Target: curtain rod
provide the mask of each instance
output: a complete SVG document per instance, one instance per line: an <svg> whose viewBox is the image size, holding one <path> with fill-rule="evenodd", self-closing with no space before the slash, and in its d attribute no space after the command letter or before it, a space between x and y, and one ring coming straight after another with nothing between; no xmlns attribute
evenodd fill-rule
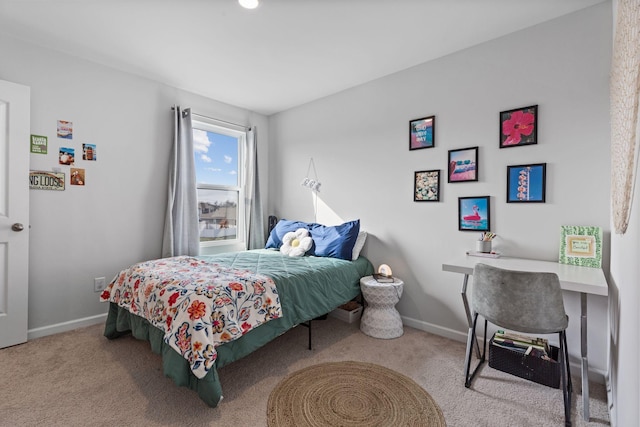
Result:
<svg viewBox="0 0 640 427"><path fill-rule="evenodd" d="M245 130L249 130L251 128L250 127L243 125L223 120L210 117L192 112L191 114L198 117L208 119L206 120L211 120L239 127Z"/></svg>
<svg viewBox="0 0 640 427"><path fill-rule="evenodd" d="M223 123L241 128L245 130L249 130L252 128L251 127L223 120L214 118L207 116L191 112L192 116L195 116L209 120L215 121L221 123ZM172 106L172 110L175 110L175 106Z"/></svg>

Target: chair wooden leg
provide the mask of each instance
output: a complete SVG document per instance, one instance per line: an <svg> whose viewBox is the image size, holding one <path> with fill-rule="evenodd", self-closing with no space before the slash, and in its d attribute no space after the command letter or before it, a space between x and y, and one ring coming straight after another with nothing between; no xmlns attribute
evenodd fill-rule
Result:
<svg viewBox="0 0 640 427"><path fill-rule="evenodd" d="M473 351L474 342L476 339L476 329L478 317L478 313L473 314L473 322L472 326L469 330L467 342L465 366L465 387L470 388L471 382L475 376L478 370L485 360L486 348L486 340L487 320L485 319L483 351L477 365L471 374L470 373L471 359Z"/></svg>
<svg viewBox="0 0 640 427"><path fill-rule="evenodd" d="M565 417L565 427L571 427L571 384L570 373L568 367L568 351L566 343L566 334L564 330L559 333L559 341L560 347L559 351L561 371L561 382L563 394Z"/></svg>

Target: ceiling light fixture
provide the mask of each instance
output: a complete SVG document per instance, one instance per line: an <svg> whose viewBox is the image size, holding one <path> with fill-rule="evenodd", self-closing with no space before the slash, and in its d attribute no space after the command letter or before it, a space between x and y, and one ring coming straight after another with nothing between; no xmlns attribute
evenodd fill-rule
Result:
<svg viewBox="0 0 640 427"><path fill-rule="evenodd" d="M257 8L259 4L259 0L238 0L240 5L245 8L248 9L253 9Z"/></svg>

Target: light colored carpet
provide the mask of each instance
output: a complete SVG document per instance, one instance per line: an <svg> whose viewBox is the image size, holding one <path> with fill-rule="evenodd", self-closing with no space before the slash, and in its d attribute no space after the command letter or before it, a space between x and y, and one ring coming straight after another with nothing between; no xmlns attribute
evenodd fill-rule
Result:
<svg viewBox="0 0 640 427"><path fill-rule="evenodd" d="M448 426L563 426L564 422L561 391L520 379L485 366L477 375L470 390L463 385L464 344L407 327L403 336L392 340L376 340L361 333L356 323L348 324L335 318L314 322L314 350L307 350L307 328L296 327L250 355L223 368L219 372L225 398L217 408L207 407L192 390L177 386L162 374L161 358L151 352L149 344L129 336L110 341L102 336L103 325L98 325L34 340L22 345L0 350L0 426L217 426L258 427L267 425L267 403L270 393L283 378L303 368L321 363L352 360L379 364L411 378L429 393L442 410ZM573 426L600 426L609 424L604 386L591 383L591 423L583 422L579 377L574 376Z"/></svg>

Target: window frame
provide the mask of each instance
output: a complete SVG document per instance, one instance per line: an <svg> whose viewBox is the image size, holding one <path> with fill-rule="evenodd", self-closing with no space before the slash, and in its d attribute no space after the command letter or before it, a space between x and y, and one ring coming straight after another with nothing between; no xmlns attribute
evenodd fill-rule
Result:
<svg viewBox="0 0 640 427"><path fill-rule="evenodd" d="M194 119L192 121L192 133L195 129L220 134L238 139L237 167L237 185L235 186L198 183L196 170L196 192L199 190L211 190L234 191L238 193L236 239L227 239L203 241L199 240L200 249L215 247L237 245L246 245L245 220L245 214L246 210L245 201L245 189L247 139L246 131L234 127L221 125L205 118ZM193 154L195 159L196 152L194 147ZM200 202L200 198L198 198L198 205Z"/></svg>

